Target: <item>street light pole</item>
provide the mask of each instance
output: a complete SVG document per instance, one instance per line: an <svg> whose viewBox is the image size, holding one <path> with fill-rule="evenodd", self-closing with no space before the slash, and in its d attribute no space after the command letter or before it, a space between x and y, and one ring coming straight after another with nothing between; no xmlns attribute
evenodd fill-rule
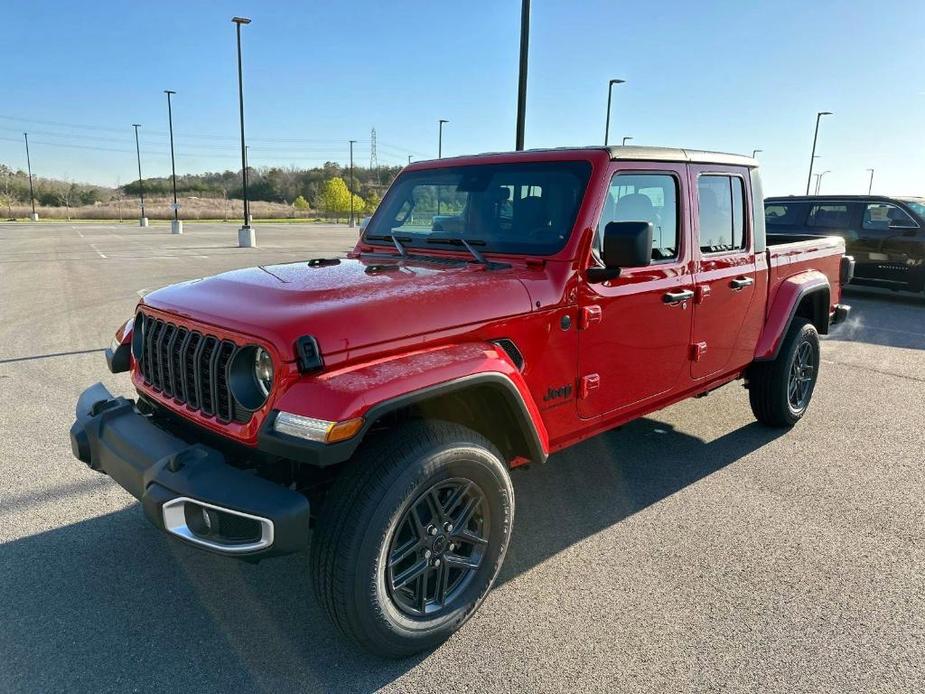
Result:
<svg viewBox="0 0 925 694"><path fill-rule="evenodd" d="M530 0L522 0L520 44L519 74L518 85L517 108L515 142L515 151L522 151L524 147L525 119L528 60L530 11Z"/></svg>
<svg viewBox="0 0 925 694"><path fill-rule="evenodd" d="M411 163L412 157L413 156L409 154L408 157L408 165L412 164Z"/></svg>
<svg viewBox="0 0 925 694"><path fill-rule="evenodd" d="M141 124L133 124L136 143L136 149L139 180L139 188L141 212L141 216L139 222L139 226L144 227L148 227L148 220L145 214L143 183L140 156L139 134L138 129Z"/></svg>
<svg viewBox="0 0 925 694"><path fill-rule="evenodd" d="M605 139L604 144L606 147L609 143L609 129L611 117L612 90L614 85L625 83L625 80L617 79L610 79L608 86L608 95L605 128Z"/></svg>
<svg viewBox="0 0 925 694"><path fill-rule="evenodd" d="M622 146L625 146L627 141L630 140L635 139L631 136L624 136L622 139Z"/></svg>
<svg viewBox="0 0 925 694"><path fill-rule="evenodd" d="M809 173L807 180L806 191L806 195L809 195L810 184L812 177L813 166L816 155L815 154L821 117L825 115L832 115L832 112L818 112L816 122L814 136Z"/></svg>
<svg viewBox="0 0 925 694"><path fill-rule="evenodd" d="M177 197L174 143L172 121L172 107L171 96L177 92L170 90L164 90L167 97L171 155L172 177L173 200L174 218L171 224L171 232L174 234L182 234L182 223L179 219L178 214L179 207Z"/></svg>
<svg viewBox="0 0 925 694"><path fill-rule="evenodd" d="M438 123L438 159L442 158L442 135L443 125L449 121L441 118ZM436 186L437 206L437 214L439 215L441 211L441 191L440 186Z"/></svg>
<svg viewBox="0 0 925 694"><path fill-rule="evenodd" d="M872 191L872 184L875 170L871 168L866 170L870 173L868 195L870 195Z"/></svg>
<svg viewBox="0 0 925 694"><path fill-rule="evenodd" d="M450 122L445 119L440 119L438 122L438 159L442 158L442 133L444 124Z"/></svg>
<svg viewBox="0 0 925 694"><path fill-rule="evenodd" d="M35 209L35 200L33 182L33 178L31 168L31 160L28 141L28 134L24 133L25 144L27 159L27 166L29 178L30 194L31 204L32 210L31 219L34 223L38 221L38 216Z"/></svg>
<svg viewBox="0 0 925 694"><path fill-rule="evenodd" d="M237 16L230 20L236 25L237 59L241 145L242 165L242 188L244 221L242 226L239 230L239 247L256 247L256 234L250 225L251 217L247 189L248 172L247 155L245 140L243 80L241 41L241 26L251 23L251 19Z"/></svg>
<svg viewBox="0 0 925 694"><path fill-rule="evenodd" d="M817 175L817 178L815 190L815 194L818 195L820 194L821 186L821 182L825 174L830 173L830 170L826 170Z"/></svg>
<svg viewBox="0 0 925 694"><path fill-rule="evenodd" d="M757 154L763 152L763 150L761 149L755 148L757 149L754 149L752 154L752 158L756 158Z"/></svg>
<svg viewBox="0 0 925 694"><path fill-rule="evenodd" d="M350 218L349 227L355 228L353 190L353 160L353 145L358 141L354 140L349 140L350 162L349 175L350 183L348 186L348 191L350 203Z"/></svg>

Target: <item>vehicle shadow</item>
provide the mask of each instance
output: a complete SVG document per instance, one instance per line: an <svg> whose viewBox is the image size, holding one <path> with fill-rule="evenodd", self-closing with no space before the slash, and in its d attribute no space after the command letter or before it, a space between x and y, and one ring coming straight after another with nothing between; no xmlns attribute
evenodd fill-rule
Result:
<svg viewBox="0 0 925 694"><path fill-rule="evenodd" d="M0 687L5 691L85 691L191 689L197 691L371 691L388 684L428 656L390 662L369 656L338 636L313 598L304 554L252 565L192 550L166 537L147 523L137 503L120 511L0 545L0 582L6 596L0 603ZM549 463L514 473L517 508L514 536L499 582L510 580L566 548L687 487L772 441L781 433L752 423L707 443L654 419L642 419L552 457Z"/></svg>
<svg viewBox="0 0 925 694"><path fill-rule="evenodd" d="M685 434L658 420L643 418L587 441L554 456L546 464L515 475L516 521L511 545L498 582L504 582L528 570L551 556L677 492L755 451L782 435L783 430L766 428L755 421L708 443Z"/></svg>
<svg viewBox="0 0 925 694"><path fill-rule="evenodd" d="M859 342L876 345L912 349L925 349L925 297L913 294L904 294L875 288L851 286L845 289L843 301L853 307L849 319L841 325L835 326L825 340L840 342Z"/></svg>

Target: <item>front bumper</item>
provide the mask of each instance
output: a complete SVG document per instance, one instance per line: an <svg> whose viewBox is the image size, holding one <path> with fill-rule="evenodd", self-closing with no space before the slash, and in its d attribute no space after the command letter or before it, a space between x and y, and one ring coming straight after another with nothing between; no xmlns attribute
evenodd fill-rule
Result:
<svg viewBox="0 0 925 694"><path fill-rule="evenodd" d="M307 547L309 535L309 502L303 495L228 464L222 452L202 444L190 444L155 425L150 418L139 413L133 401L122 397L115 398L99 383L85 390L77 402L76 419L69 432L74 455L93 469L107 474L142 503L145 514L155 526L188 543L217 553L248 558L259 558L301 551Z"/></svg>

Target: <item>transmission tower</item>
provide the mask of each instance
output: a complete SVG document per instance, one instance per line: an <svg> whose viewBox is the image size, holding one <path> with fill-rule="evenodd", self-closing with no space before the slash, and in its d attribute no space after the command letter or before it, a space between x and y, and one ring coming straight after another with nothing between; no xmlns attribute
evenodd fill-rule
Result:
<svg viewBox="0 0 925 694"><path fill-rule="evenodd" d="M376 170L376 175L377 185L380 181L379 176L379 170L377 154L376 133L375 127L371 128L370 143L370 162L369 166L371 171Z"/></svg>

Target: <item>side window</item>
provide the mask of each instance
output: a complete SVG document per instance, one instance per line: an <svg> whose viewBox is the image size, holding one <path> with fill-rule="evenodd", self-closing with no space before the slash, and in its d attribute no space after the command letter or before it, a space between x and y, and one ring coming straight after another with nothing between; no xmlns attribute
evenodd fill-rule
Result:
<svg viewBox="0 0 925 694"><path fill-rule="evenodd" d="M677 258L679 250L678 235L678 196L676 179L672 175L662 174L616 174L611 182L598 230L598 239L602 238L604 229L610 221L647 221L653 223L653 242L652 259L656 261Z"/></svg>
<svg viewBox="0 0 925 694"><path fill-rule="evenodd" d="M769 224L782 223L782 220L788 216L788 206L780 204L769 204L765 209L766 222Z"/></svg>
<svg viewBox="0 0 925 694"><path fill-rule="evenodd" d="M834 228L845 228L850 226L850 218L848 204L819 204L813 206L810 212L807 222L807 226L811 227Z"/></svg>
<svg viewBox="0 0 925 694"><path fill-rule="evenodd" d="M732 175L703 175L698 178L698 191L700 238L700 248L702 253L728 252L746 248L746 239L744 222L745 206L744 184L741 178Z"/></svg>
<svg viewBox="0 0 925 694"><path fill-rule="evenodd" d="M767 226L798 226L803 224L806 214L806 204L795 202L772 202L765 204L765 219Z"/></svg>
<svg viewBox="0 0 925 694"><path fill-rule="evenodd" d="M886 203L872 203L867 205L863 217L863 229L868 230L881 230L911 228L918 228L916 222L902 209L894 205Z"/></svg>

